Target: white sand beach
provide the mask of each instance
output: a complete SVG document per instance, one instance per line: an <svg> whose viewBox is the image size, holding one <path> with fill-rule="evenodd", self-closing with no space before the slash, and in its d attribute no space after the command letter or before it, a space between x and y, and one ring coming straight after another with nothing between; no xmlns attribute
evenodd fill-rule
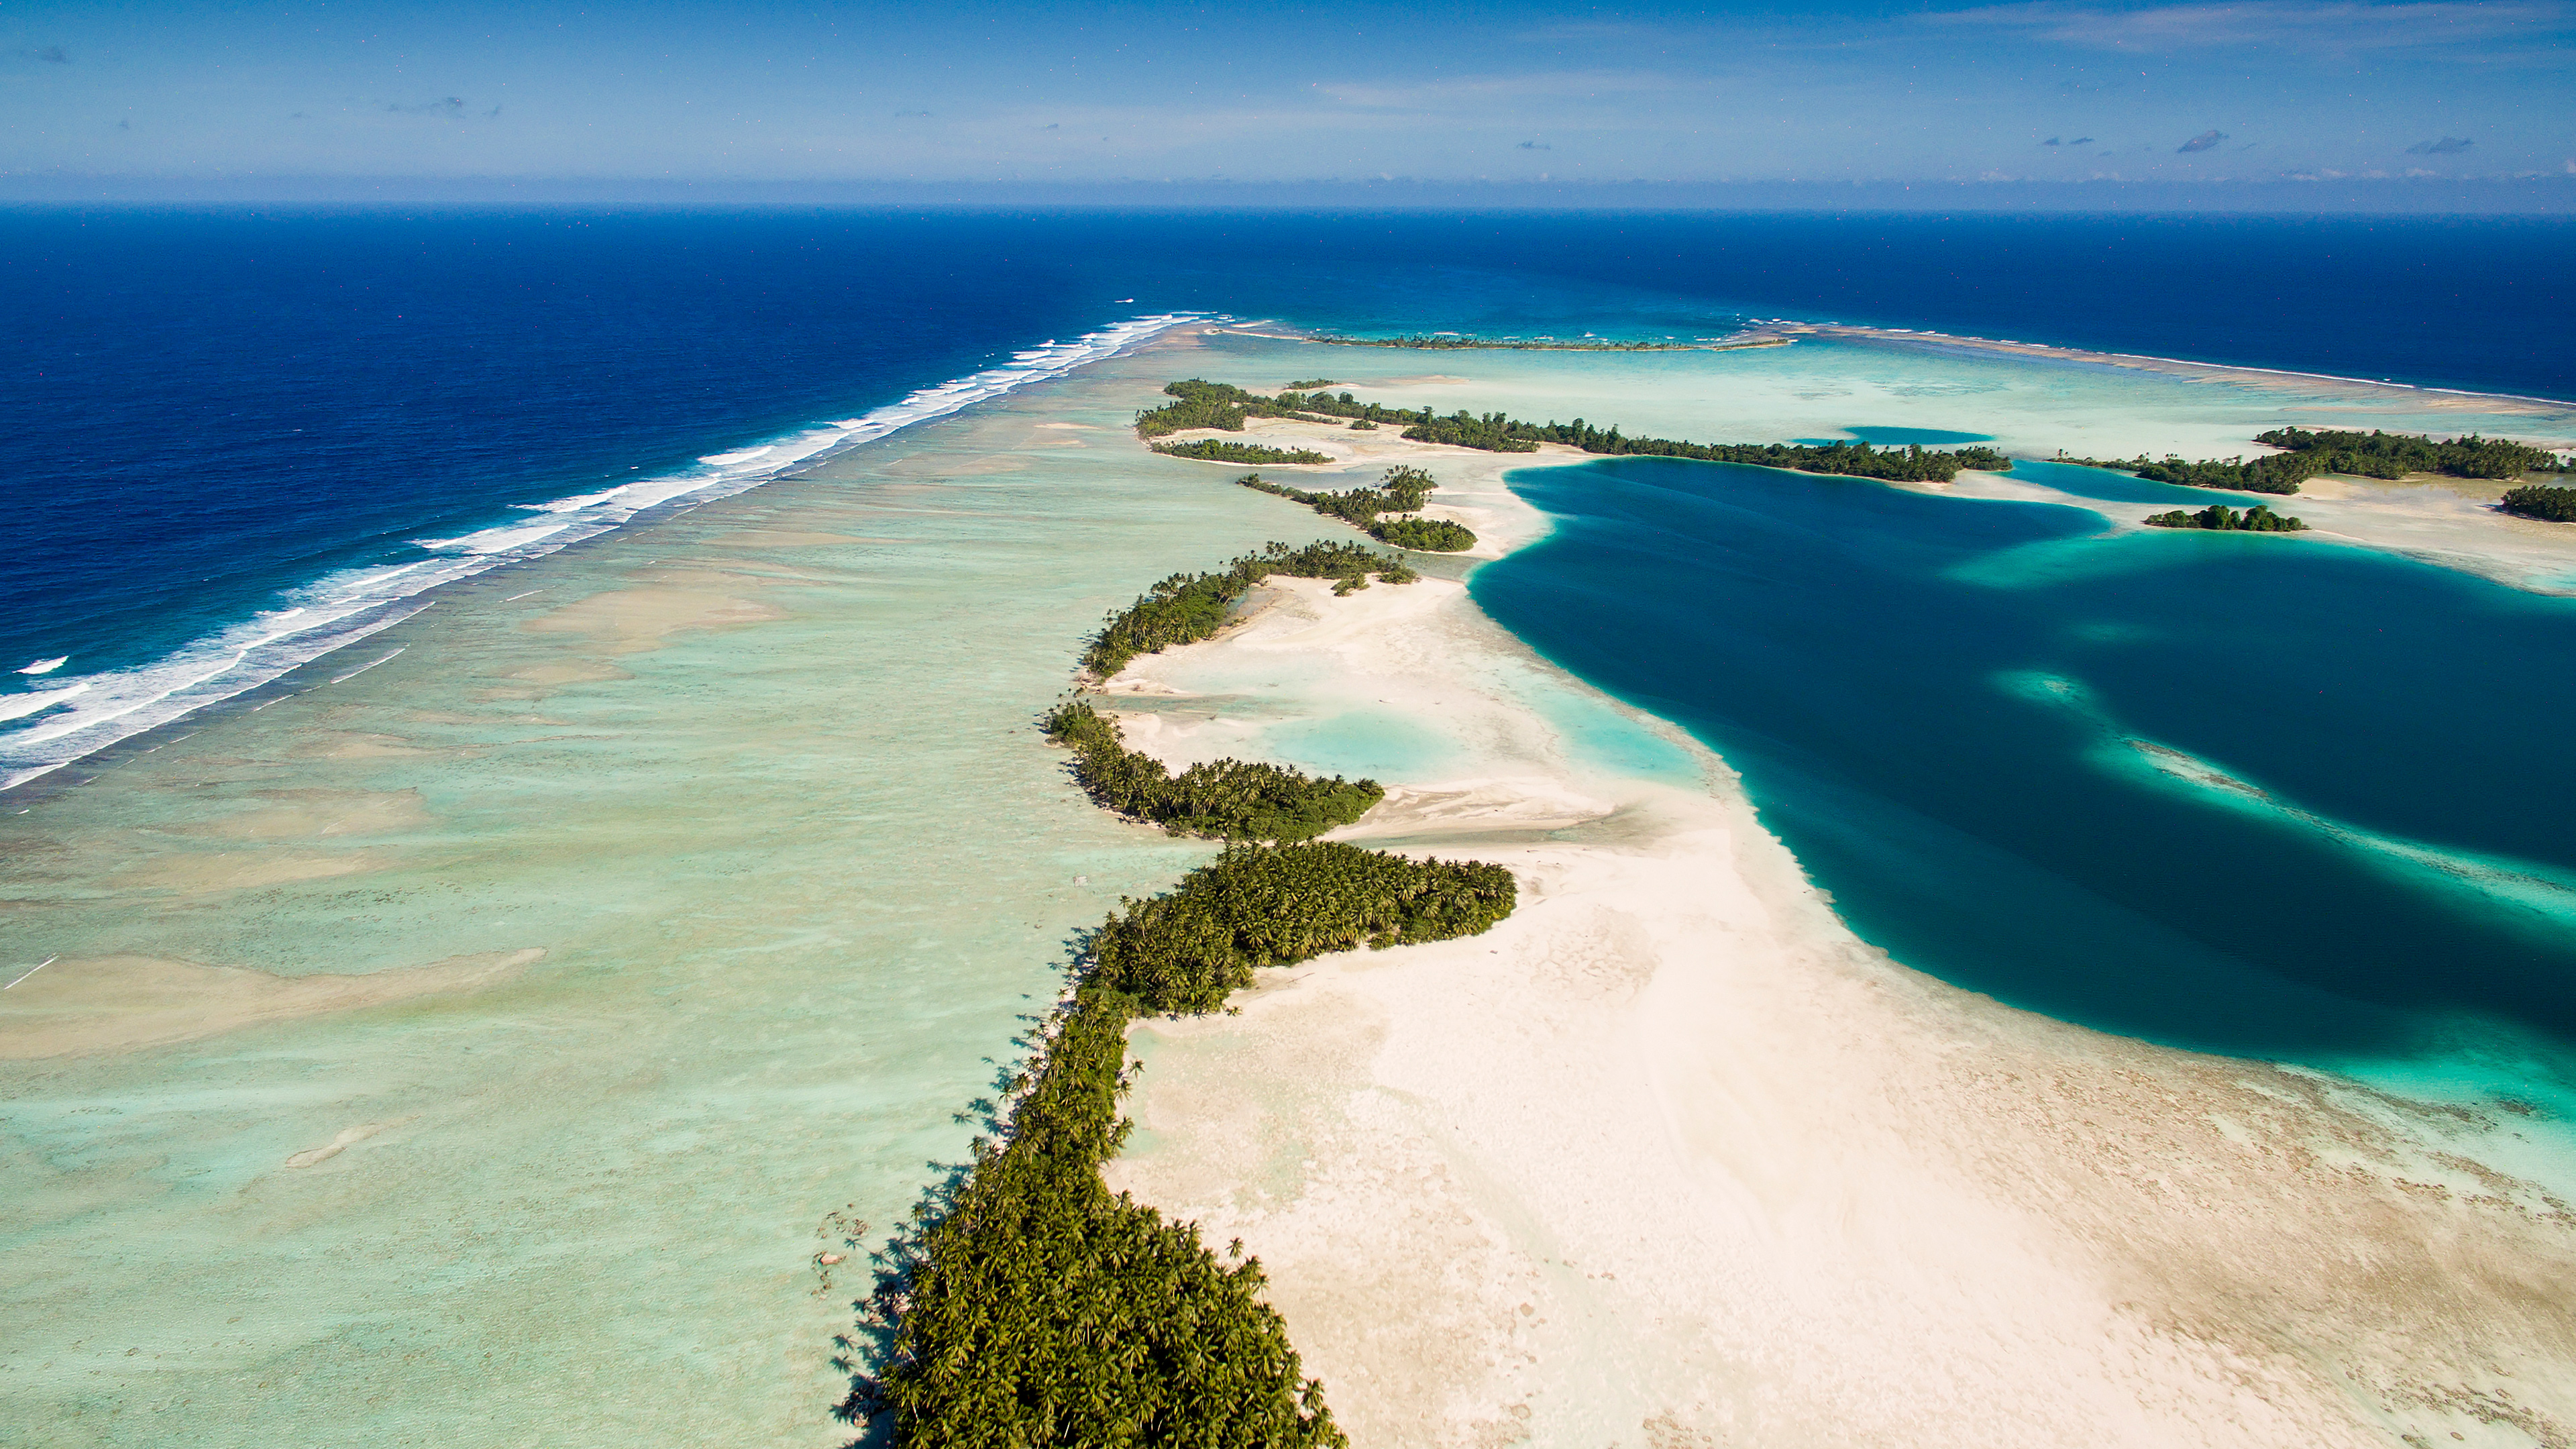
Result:
<svg viewBox="0 0 2576 1449"><path fill-rule="evenodd" d="M1137 1142L1110 1168L1111 1183L1260 1256L1293 1338L1355 1445L2060 1446L2566 1444L2576 1429L2576 1217L2564 1203L2450 1150L2472 1124L2317 1074L2168 1050L2035 1017L1905 970L1849 934L1712 756L1647 720L1627 723L1705 771L1698 788L1586 766L1554 700L1625 714L1529 655L1450 582L1331 594L1319 583L1283 582L1247 621L1215 640L1139 660L1111 685L1135 745L1171 762L1256 750L1262 732L1368 711L1449 743L1445 776L1405 779L1343 839L1507 862L1522 888L1518 913L1486 936L1269 972L1231 1016L1154 1022L1138 1030ZM1497 481L1524 457L1441 468L1443 507L1504 546L1544 529Z"/></svg>

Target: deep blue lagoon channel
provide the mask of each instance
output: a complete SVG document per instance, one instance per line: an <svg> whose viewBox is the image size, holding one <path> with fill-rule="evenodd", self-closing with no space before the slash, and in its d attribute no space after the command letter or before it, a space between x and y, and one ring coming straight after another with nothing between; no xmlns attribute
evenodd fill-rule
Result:
<svg viewBox="0 0 2576 1449"><path fill-rule="evenodd" d="M2051 1016L2174 1045L2321 1065L2437 1054L2483 1056L2549 1095L2568 1090L2576 1025L2576 751L2568 747L2576 700L2576 603L2311 538L2106 532L2102 515L2070 506L1950 499L1854 480L1674 460L1627 459L1514 474L1512 487L1560 520L1553 538L1478 571L1473 592L1489 613L1562 666L1692 730L1740 771L1758 808L1857 932L1909 966Z"/></svg>

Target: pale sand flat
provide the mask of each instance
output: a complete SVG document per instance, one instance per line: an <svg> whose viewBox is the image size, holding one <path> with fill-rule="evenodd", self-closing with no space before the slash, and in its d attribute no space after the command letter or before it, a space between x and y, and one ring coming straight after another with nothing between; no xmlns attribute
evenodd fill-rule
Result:
<svg viewBox="0 0 2576 1449"><path fill-rule="evenodd" d="M117 889L164 890L189 895L267 887L301 881L333 878L383 868L392 858L373 852L355 851L331 855L306 855L274 850L236 852L175 851L149 856L117 871L111 881Z"/></svg>
<svg viewBox="0 0 2576 1449"><path fill-rule="evenodd" d="M882 544L892 540L826 532L760 529L742 529L713 534L704 541L713 546L749 549L793 549L858 544Z"/></svg>
<svg viewBox="0 0 2576 1449"><path fill-rule="evenodd" d="M331 1142L320 1147L297 1152L284 1159L283 1165L291 1169L309 1168L336 1157L349 1147L414 1119L406 1118L391 1122L371 1122L344 1129L335 1135Z"/></svg>
<svg viewBox="0 0 2576 1449"><path fill-rule="evenodd" d="M306 733L288 752L291 758L341 760L409 757L442 753L434 748L421 746L397 736L355 731L314 731Z"/></svg>
<svg viewBox="0 0 2576 1449"><path fill-rule="evenodd" d="M1359 1448L1501 1445L2278 1446L2568 1442L2576 1423L2576 1217L2545 1193L2464 1157L2458 1122L2325 1077L2152 1047L2021 1013L1895 966L1846 931L1714 762L1711 792L1584 775L1564 765L1552 728L1495 681L1535 665L1452 584L1382 585L1340 600L1302 580L1221 639L1139 660L1119 690L1169 701L1193 674L1259 678L1295 661L1317 710L1360 701L1476 741L1476 776L1411 784L1342 838L1475 845L1520 880L1521 909L1487 936L1266 972L1238 1014L1140 1025L1139 1146L1108 1167L1112 1185L1260 1255L1295 1343ZM1187 757L1201 729L1177 714L1141 734L1155 754Z"/></svg>
<svg viewBox="0 0 2576 1449"><path fill-rule="evenodd" d="M135 956L61 959L0 995L0 1058L17 1060L122 1050L198 1039L258 1024L483 989L508 981L545 954L539 948L459 956L427 965L365 974L283 977L257 971ZM348 1144L341 1141L321 1151L324 1157Z"/></svg>
<svg viewBox="0 0 2576 1449"><path fill-rule="evenodd" d="M577 633L603 639L614 654L644 652L661 647L664 638L677 631L737 628L784 617L783 611L715 589L657 585L601 592L520 623L519 628L532 633ZM748 581L727 579L737 585Z"/></svg>
<svg viewBox="0 0 2576 1449"><path fill-rule="evenodd" d="M1031 466L1028 459L1005 453L996 453L975 458L957 459L934 454L915 455L884 465L879 471L889 476L935 478L981 476L1021 471Z"/></svg>
<svg viewBox="0 0 2576 1449"><path fill-rule="evenodd" d="M430 818L417 791L376 792L318 789L263 791L258 798L269 803L201 825L179 827L185 833L245 840L276 840L322 838L385 833L424 825Z"/></svg>
<svg viewBox="0 0 2576 1449"><path fill-rule="evenodd" d="M541 686L553 686L577 683L614 681L634 678L633 673L603 662L586 660L566 660L522 667L507 671L501 677Z"/></svg>

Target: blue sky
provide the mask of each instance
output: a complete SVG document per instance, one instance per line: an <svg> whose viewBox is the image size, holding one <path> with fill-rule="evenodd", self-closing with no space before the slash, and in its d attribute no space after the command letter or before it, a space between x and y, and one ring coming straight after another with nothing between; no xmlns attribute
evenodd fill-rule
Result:
<svg viewBox="0 0 2576 1449"><path fill-rule="evenodd" d="M2576 176L2576 0L2236 0L2232 3L1741 6L1689 9L1402 5L709 5L49 4L0 3L0 174L170 177L333 176L1042 181L1202 179L1673 180L2275 180L2289 176Z"/></svg>

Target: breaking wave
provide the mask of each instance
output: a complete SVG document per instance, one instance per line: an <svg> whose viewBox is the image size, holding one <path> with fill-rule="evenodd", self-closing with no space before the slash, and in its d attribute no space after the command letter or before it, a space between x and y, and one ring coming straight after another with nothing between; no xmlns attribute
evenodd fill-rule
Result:
<svg viewBox="0 0 2576 1449"><path fill-rule="evenodd" d="M257 687L311 660L375 634L429 606L421 596L442 585L546 554L617 528L657 506L722 498L803 470L839 452L1102 359L1197 315L1141 316L1075 339L1018 351L1006 364L928 387L858 417L818 423L787 437L702 457L689 467L611 488L519 506L521 517L454 537L413 540L414 558L340 571L287 592L278 605L195 640L152 662L90 674L47 677L39 690L0 694L0 722L21 721L0 737L0 790L14 789L111 745ZM51 675L68 661L40 660L18 673Z"/></svg>

